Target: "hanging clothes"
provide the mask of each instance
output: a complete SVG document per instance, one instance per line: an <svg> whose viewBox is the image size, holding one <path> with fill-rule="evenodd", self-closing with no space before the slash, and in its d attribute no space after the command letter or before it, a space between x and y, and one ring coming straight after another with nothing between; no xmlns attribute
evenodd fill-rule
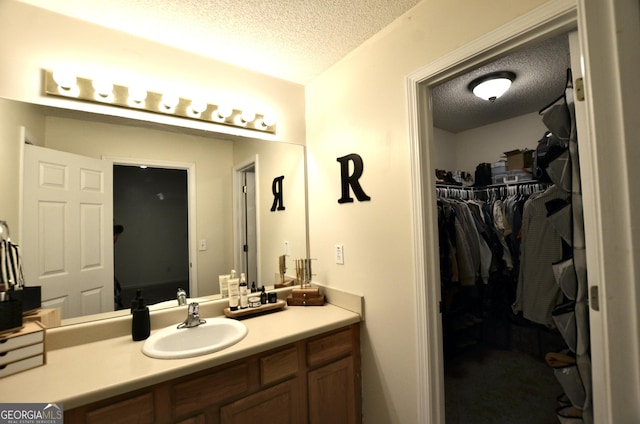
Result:
<svg viewBox="0 0 640 424"><path fill-rule="evenodd" d="M556 282L553 271L552 264L562 260L564 251L562 238L547 218L547 204L556 200L569 201L570 195L554 185L543 192L532 195L525 204L522 220L522 228L520 265L515 303L513 305L513 313L522 312L524 318L536 323L552 328L554 324L551 312L563 301L563 296Z"/></svg>
<svg viewBox="0 0 640 424"><path fill-rule="evenodd" d="M527 184L521 184L512 190L504 190L506 186L477 189L469 189L444 187L438 188L438 219L440 230L441 273L444 280L457 282L464 286L473 286L480 280L484 285L488 284L492 273L506 269L510 271L514 269L514 256L519 256L520 238L513 234L514 230L519 234L522 218L522 205L532 193L540 191L544 186L535 182ZM456 270L451 269L455 258ZM458 279L451 279L454 274Z"/></svg>

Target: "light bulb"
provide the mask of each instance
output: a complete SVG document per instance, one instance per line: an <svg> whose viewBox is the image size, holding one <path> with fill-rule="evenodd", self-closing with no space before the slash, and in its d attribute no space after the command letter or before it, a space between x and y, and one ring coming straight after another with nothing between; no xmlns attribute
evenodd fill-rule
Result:
<svg viewBox="0 0 640 424"><path fill-rule="evenodd" d="M97 94L102 97L107 97L112 94L113 88L113 83L105 79L99 78L92 81L92 85Z"/></svg>
<svg viewBox="0 0 640 424"><path fill-rule="evenodd" d="M276 121L276 117L274 113L272 112L268 112L264 114L262 119L262 123L264 127L269 127L274 125Z"/></svg>
<svg viewBox="0 0 640 424"><path fill-rule="evenodd" d="M168 92L168 93L163 94L162 101L163 104L166 108L171 109L175 108L178 104L180 100L178 96L174 93L172 93Z"/></svg>
<svg viewBox="0 0 640 424"><path fill-rule="evenodd" d="M243 123L248 123L254 120L256 116L256 113L252 110L248 109L243 111L242 110L241 119Z"/></svg>
<svg viewBox="0 0 640 424"><path fill-rule="evenodd" d="M216 111L214 113L214 119L223 119L223 120L229 117L230 117L233 112L233 109L228 105L220 105Z"/></svg>
<svg viewBox="0 0 640 424"><path fill-rule="evenodd" d="M493 102L507 91L516 77L515 73L507 71L499 71L481 77L474 80L469 84L468 88L479 98Z"/></svg>
<svg viewBox="0 0 640 424"><path fill-rule="evenodd" d="M494 101L505 93L510 87L512 82L506 78L499 78L486 81L477 85L473 90L473 92L476 96L485 100Z"/></svg>
<svg viewBox="0 0 640 424"><path fill-rule="evenodd" d="M53 78L56 83L61 89L68 90L75 86L77 78L75 74L70 71L66 70L55 70L53 73Z"/></svg>
<svg viewBox="0 0 640 424"><path fill-rule="evenodd" d="M129 98L135 103L141 103L146 99L147 95L147 90L143 87L140 85L134 85L128 88Z"/></svg>
<svg viewBox="0 0 640 424"><path fill-rule="evenodd" d="M207 102L202 99L195 99L191 101L191 110L196 114L202 113L206 110L208 105Z"/></svg>

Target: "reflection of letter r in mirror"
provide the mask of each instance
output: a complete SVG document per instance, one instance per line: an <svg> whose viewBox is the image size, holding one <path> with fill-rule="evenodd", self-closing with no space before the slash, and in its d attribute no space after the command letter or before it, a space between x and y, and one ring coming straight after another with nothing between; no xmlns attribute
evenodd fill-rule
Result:
<svg viewBox="0 0 640 424"><path fill-rule="evenodd" d="M272 206L270 210L272 211L279 210L285 210L285 207L283 203L283 187L282 183L283 183L284 176L281 176L274 179L272 185L272 192L274 196L274 200Z"/></svg>
<svg viewBox="0 0 640 424"><path fill-rule="evenodd" d="M336 159L341 165L341 180L342 196L338 201L338 203L350 203L354 201L352 197L350 197L349 186L352 189L358 201L367 201L372 199L364 192L359 182L359 179L363 172L363 159L357 154L350 154ZM354 165L354 170L352 175L349 175L349 164L350 160Z"/></svg>

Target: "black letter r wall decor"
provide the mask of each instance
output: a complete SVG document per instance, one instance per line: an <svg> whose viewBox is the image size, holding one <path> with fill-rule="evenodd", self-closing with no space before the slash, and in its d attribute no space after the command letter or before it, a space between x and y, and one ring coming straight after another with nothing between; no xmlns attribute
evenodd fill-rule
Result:
<svg viewBox="0 0 640 424"><path fill-rule="evenodd" d="M272 191L274 198L272 206L270 210L273 212L277 210L280 211L285 210L283 198L283 184L284 176L281 176L274 179L272 183Z"/></svg>
<svg viewBox="0 0 640 424"><path fill-rule="evenodd" d="M336 159L341 164L341 184L342 196L338 201L338 203L351 203L355 201L350 195L350 186L358 201L368 201L372 199L364 192L359 182L359 178L362 176L363 170L363 159L357 154L350 154ZM349 175L349 162L353 162L353 174Z"/></svg>

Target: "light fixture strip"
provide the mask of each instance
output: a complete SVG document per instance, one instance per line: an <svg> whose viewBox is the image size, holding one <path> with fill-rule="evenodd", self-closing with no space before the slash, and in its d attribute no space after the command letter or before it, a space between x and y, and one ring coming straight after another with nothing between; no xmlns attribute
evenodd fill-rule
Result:
<svg viewBox="0 0 640 424"><path fill-rule="evenodd" d="M81 100L93 103L116 106L124 108L174 116L200 121L219 124L274 134L276 130L275 123L267 126L263 124L265 116L257 113L251 122L242 121L242 110L233 109L230 115L225 118L220 118L217 113L218 105L207 103L204 112L194 112L191 106L192 100L187 98L179 97L176 107L166 107L163 102L163 93L148 91L145 99L139 102L135 102L129 98L129 88L126 86L114 84L111 94L105 96L98 94L93 86L93 81L87 78L77 77L75 86L66 89L59 86L54 80L53 71L45 70L45 94Z"/></svg>

